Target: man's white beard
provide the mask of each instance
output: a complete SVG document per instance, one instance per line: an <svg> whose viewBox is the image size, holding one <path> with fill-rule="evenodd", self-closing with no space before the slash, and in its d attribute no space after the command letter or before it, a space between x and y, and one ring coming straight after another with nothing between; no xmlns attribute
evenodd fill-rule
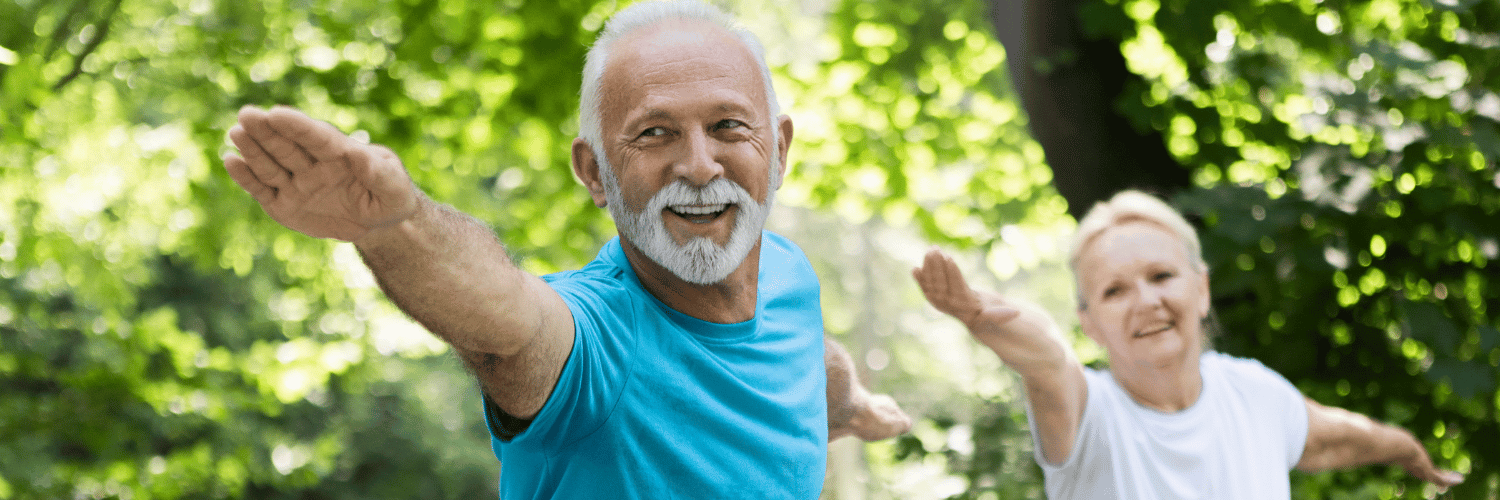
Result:
<svg viewBox="0 0 1500 500"><path fill-rule="evenodd" d="M601 176L605 188L608 209L619 227L622 237L628 240L648 257L684 281L701 285L719 283L739 266L758 242L775 196L775 189L768 190L764 203L758 205L744 188L731 180L719 178L702 187L694 187L681 180L664 187L655 194L641 211L635 213L627 208L616 177L610 165L600 162ZM707 237L695 237L680 246L665 228L663 209L676 205L708 205L731 204L738 208L728 241L721 247Z"/></svg>

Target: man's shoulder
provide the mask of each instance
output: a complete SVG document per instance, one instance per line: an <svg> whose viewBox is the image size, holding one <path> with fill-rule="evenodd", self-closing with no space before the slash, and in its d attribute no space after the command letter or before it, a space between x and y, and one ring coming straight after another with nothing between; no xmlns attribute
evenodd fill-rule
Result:
<svg viewBox="0 0 1500 500"><path fill-rule="evenodd" d="M801 248L789 239L784 236L768 230L763 230L762 234L763 240L762 247L764 252L769 250L771 253L793 255L805 259L807 258Z"/></svg>
<svg viewBox="0 0 1500 500"><path fill-rule="evenodd" d="M619 282L624 281L624 274L622 269L612 263L596 260L581 268L552 273L541 276L544 281L550 284L561 284L573 282Z"/></svg>
<svg viewBox="0 0 1500 500"><path fill-rule="evenodd" d="M761 247L759 277L759 292L767 305L774 307L800 307L810 301L816 304L816 298L819 292L819 281L810 260L797 245L780 235L764 230Z"/></svg>
<svg viewBox="0 0 1500 500"><path fill-rule="evenodd" d="M807 268L810 272L811 264L809 259L802 249L792 241L781 235L765 230L763 234L761 249L761 263L763 267L778 268Z"/></svg>
<svg viewBox="0 0 1500 500"><path fill-rule="evenodd" d="M633 278L613 254L611 245L618 245L613 241L602 249L597 257L582 268L548 274L541 277L548 285L570 302L577 302L580 297L593 297L604 302L616 302L628 300L632 296L645 292L634 282Z"/></svg>

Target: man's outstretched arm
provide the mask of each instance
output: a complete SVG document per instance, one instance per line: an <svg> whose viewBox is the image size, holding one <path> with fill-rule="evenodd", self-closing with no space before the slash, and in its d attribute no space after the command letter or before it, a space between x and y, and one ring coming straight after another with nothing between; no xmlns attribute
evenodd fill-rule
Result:
<svg viewBox="0 0 1500 500"><path fill-rule="evenodd" d="M427 198L411 181L399 159L387 148L360 143L332 126L290 108L278 107L267 111L247 106L239 112L239 123L230 130L230 137L241 154L224 156L225 170L277 223L310 236L353 242L388 297L410 316L452 346L475 373L488 395L506 412L521 419L535 416L550 393L573 344L572 316L562 299L538 278L516 268L494 234L479 221Z"/></svg>
<svg viewBox="0 0 1500 500"><path fill-rule="evenodd" d="M827 372L827 394L829 427L828 438L830 442L841 437L852 435L866 441L887 439L907 432L913 423L890 396L883 394L872 394L860 384L852 358L840 344L825 336L825 364Z"/></svg>

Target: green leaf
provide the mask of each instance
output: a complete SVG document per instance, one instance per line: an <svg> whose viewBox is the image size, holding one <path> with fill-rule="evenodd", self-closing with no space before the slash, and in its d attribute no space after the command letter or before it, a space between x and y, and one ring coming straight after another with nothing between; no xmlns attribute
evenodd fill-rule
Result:
<svg viewBox="0 0 1500 500"><path fill-rule="evenodd" d="M1424 302L1403 301L1399 302L1402 313L1402 326L1406 334L1431 346L1441 355L1452 356L1462 339L1460 332L1453 322L1437 304Z"/></svg>
<svg viewBox="0 0 1500 500"><path fill-rule="evenodd" d="M1459 397L1466 398L1493 393L1500 375L1492 367L1470 362L1464 362L1454 359L1440 358L1435 360L1425 376L1434 382L1446 382L1451 386L1454 394Z"/></svg>

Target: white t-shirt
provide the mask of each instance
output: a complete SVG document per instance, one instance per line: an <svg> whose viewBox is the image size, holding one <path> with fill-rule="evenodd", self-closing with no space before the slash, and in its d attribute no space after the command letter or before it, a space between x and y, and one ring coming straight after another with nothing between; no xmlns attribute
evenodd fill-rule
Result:
<svg viewBox="0 0 1500 500"><path fill-rule="evenodd" d="M1289 472L1301 458L1307 434L1308 418L1303 397L1287 380L1256 361L1207 351L1199 358L1203 385L1199 399L1188 409L1168 414L1138 404L1122 389L1108 371L1086 369L1087 400L1080 427L1068 459L1060 465L1047 464L1038 445L1034 457L1044 470L1047 495L1051 500L1096 499L1290 499ZM1031 430L1035 442L1037 434L1034 423Z"/></svg>

